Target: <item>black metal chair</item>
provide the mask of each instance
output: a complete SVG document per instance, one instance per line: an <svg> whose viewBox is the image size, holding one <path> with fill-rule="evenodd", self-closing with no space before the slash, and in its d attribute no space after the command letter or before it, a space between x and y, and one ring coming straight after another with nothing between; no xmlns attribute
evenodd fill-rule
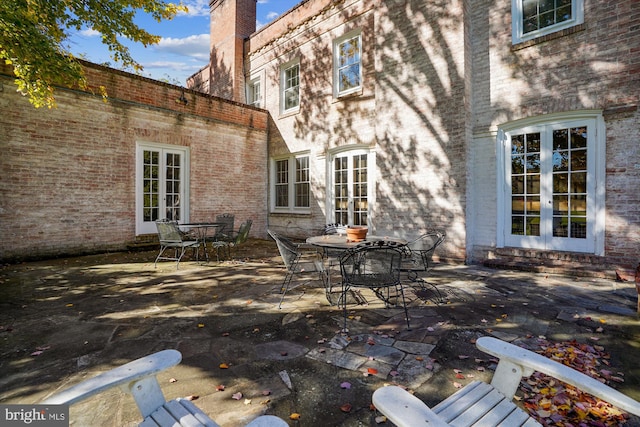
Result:
<svg viewBox="0 0 640 427"><path fill-rule="evenodd" d="M233 233L235 229L234 226L235 218L234 214L224 213L216 216L215 222L220 224L215 233L214 240L224 240L223 237L227 237Z"/></svg>
<svg viewBox="0 0 640 427"><path fill-rule="evenodd" d="M285 277L281 286L281 298L278 307L279 309L289 288L294 275L304 273L318 273L319 277L326 289L326 270L325 272L322 256L315 246L304 243L296 243L289 239L270 230L267 230L269 235L273 238L276 243L286 269ZM309 269L305 268L307 265Z"/></svg>
<svg viewBox="0 0 640 427"><path fill-rule="evenodd" d="M232 230L219 238L219 240L212 241L212 246L216 251L217 259L219 262L220 258L219 253L221 249L226 248L227 258L231 260L231 249L234 248L247 241L252 224L252 220L247 220L243 223L242 223L237 231Z"/></svg>
<svg viewBox="0 0 640 427"><path fill-rule="evenodd" d="M436 303L440 304L444 302L442 295L436 285L425 280L422 276L431 269L434 252L442 243L445 239L445 234L441 232L429 232L422 235L406 244L409 249L408 256L403 259L401 271L407 275L407 280L409 281L419 297L424 297L426 290L426 286L429 286L433 291L436 297Z"/></svg>
<svg viewBox="0 0 640 427"><path fill-rule="evenodd" d="M324 235L342 234L346 234L346 230L347 226L343 224L337 223L334 223L330 224L326 224L323 231Z"/></svg>
<svg viewBox="0 0 640 427"><path fill-rule="evenodd" d="M410 321L400 275L402 260L408 256L408 250L406 246L395 242L382 240L380 241L364 242L344 252L340 259L340 266L342 278L342 293L339 302L342 302L344 318L344 332L348 332L347 327L347 294L351 288L367 288L373 291L377 297L384 301L387 306L397 305L399 294L401 298L408 330L410 330ZM392 304L390 291L391 287L395 289L395 295L396 302Z"/></svg>
<svg viewBox="0 0 640 427"><path fill-rule="evenodd" d="M184 234L179 228L177 222L166 220L158 220L156 223L160 245L160 251L154 263L154 268L155 268L159 260L169 260L176 261L176 269L179 269L179 263L188 248L192 248L197 253L199 249L200 243L198 240ZM172 257L163 255L168 248L174 248L174 254Z"/></svg>

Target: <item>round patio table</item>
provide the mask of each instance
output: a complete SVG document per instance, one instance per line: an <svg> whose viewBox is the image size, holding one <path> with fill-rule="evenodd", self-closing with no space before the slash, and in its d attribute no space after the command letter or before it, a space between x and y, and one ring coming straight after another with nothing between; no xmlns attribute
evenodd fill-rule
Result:
<svg viewBox="0 0 640 427"><path fill-rule="evenodd" d="M336 234L334 235L329 235L313 236L306 239L306 243L316 246L327 248L345 250L356 246L361 243L365 242L378 241L382 240L395 242L403 245L408 243L408 241L402 238L390 236L368 235L363 241L352 241L348 239L346 235L340 235Z"/></svg>

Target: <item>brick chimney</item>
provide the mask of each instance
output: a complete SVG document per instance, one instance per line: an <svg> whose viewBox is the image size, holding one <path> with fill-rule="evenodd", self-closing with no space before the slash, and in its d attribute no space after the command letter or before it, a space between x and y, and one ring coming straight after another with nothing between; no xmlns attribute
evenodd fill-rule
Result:
<svg viewBox="0 0 640 427"><path fill-rule="evenodd" d="M210 37L209 94L240 102L245 102L244 73L243 61L244 61L243 47L245 39L256 31L256 0L210 0Z"/></svg>

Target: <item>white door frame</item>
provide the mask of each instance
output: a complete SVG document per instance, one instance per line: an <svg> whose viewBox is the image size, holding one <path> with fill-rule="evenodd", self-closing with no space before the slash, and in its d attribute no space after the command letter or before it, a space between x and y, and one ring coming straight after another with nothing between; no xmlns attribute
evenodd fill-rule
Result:
<svg viewBox="0 0 640 427"><path fill-rule="evenodd" d="M604 255L605 207L606 145L604 121L601 110L581 110L573 112L554 114L519 120L500 126L498 130L497 141L497 247L507 246L538 249L580 252ZM541 219L541 236L511 236L511 187L510 176L511 158L510 135L533 129L552 129L558 126L584 125L588 125L587 184L587 239L581 239L552 237L550 217L545 213ZM550 175L551 161L551 151L548 146L542 154L541 162ZM549 206L550 180L540 184L545 187L544 200L540 200L543 206Z"/></svg>
<svg viewBox="0 0 640 427"><path fill-rule="evenodd" d="M349 145L332 151L328 154L326 165L327 168L326 173L327 178L326 187L326 223L335 223L335 213L334 168L334 161L336 157L348 156L350 159L357 155L367 154L367 160L367 226L372 230L372 223L373 207L375 203L376 162L375 152L369 146L361 145ZM344 225L351 225L354 211L352 164L349 164L348 189L348 210L349 224Z"/></svg>
<svg viewBox="0 0 640 427"><path fill-rule="evenodd" d="M182 160L180 170L180 190L179 194L181 205L181 218L178 219L181 224L189 221L189 193L190 159L188 147L140 141L136 143L135 206L136 235L149 234L156 233L155 219L150 221L145 221L144 212L144 165L143 163L145 151L152 151L159 152L158 198L159 202L158 208L157 219L164 219L166 215L166 154L180 154Z"/></svg>

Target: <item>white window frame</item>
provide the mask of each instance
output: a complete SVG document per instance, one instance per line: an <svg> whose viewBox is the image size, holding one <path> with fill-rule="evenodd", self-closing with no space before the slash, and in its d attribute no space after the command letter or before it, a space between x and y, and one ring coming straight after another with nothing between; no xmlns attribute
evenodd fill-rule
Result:
<svg viewBox="0 0 640 427"><path fill-rule="evenodd" d="M188 147L141 141L136 142L136 159L135 204L136 235L140 235L158 233L154 222L144 221L144 216L143 212L144 206L144 167L143 160L145 151L156 151L161 153L159 165L160 169L158 193L160 200L159 206L160 210L158 219L164 219L166 215L161 212L166 210L165 198L166 186L165 188L166 178L164 175L166 168L164 154L170 153L175 154L180 154L183 161L180 170L181 196L181 214L180 222L184 223L189 221L189 216L190 208L189 204L190 172L190 151Z"/></svg>
<svg viewBox="0 0 640 427"><path fill-rule="evenodd" d="M354 93L361 92L363 83L362 62L362 37L361 30L354 30L334 40L333 47L333 71L334 91L334 95L336 98ZM340 88L340 71L346 67L341 67L340 60L340 46L345 43L356 38L358 41L358 58L357 62L358 66L358 85L341 91ZM355 65L350 63L348 66Z"/></svg>
<svg viewBox="0 0 640 427"><path fill-rule="evenodd" d="M518 247L545 250L553 250L592 253L600 256L604 255L606 154L605 131L604 121L601 110L581 110L576 112L559 113L524 119L503 125L499 128L497 138L497 247ZM587 214L588 222L586 239L557 238L552 236L549 229L542 230L543 224L541 223L541 236L511 236L511 183L510 176L511 160L510 141L511 135L541 130L547 132L559 127L581 126L587 124L591 138L588 143ZM541 151L541 162L549 162L542 166L545 174L551 174L551 150ZM539 202L543 205L549 205L551 192L549 180L545 185L543 174L541 185L548 188Z"/></svg>
<svg viewBox="0 0 640 427"><path fill-rule="evenodd" d="M271 159L270 175L271 183L271 212L294 213L310 213L311 203L311 185L310 178L311 160L309 152L302 152L287 156L276 157ZM286 206L277 206L277 195L276 186L285 184L279 183L277 175L278 171L277 164L281 161L288 161L288 178L286 184L288 202ZM308 206L296 206L296 187L299 185L308 185ZM306 176L307 180L299 180L299 172L297 159L306 158L307 163L306 172Z"/></svg>
<svg viewBox="0 0 640 427"><path fill-rule="evenodd" d="M571 0L572 19L551 25L525 34L523 26L523 2L526 0L512 0L512 43L515 44L533 39L584 23L584 0Z"/></svg>
<svg viewBox="0 0 640 427"><path fill-rule="evenodd" d="M261 79L261 76L255 76L249 80L246 90L246 94L247 104L260 108L262 108L263 104L262 102L263 98L263 87Z"/></svg>
<svg viewBox="0 0 640 427"><path fill-rule="evenodd" d="M280 106L281 114L286 114L298 112L300 108L301 98L301 70L299 57L282 65L280 69ZM288 86L287 71L295 67L298 67L298 84L293 86ZM297 90L297 105L286 109L286 99L289 92Z"/></svg>
<svg viewBox="0 0 640 427"><path fill-rule="evenodd" d="M350 161L356 156L363 155L367 155L367 226L372 230L374 219L374 208L376 201L375 185L377 173L376 160L376 152L368 146L357 144L355 145L342 147L331 152L327 155L326 172L326 223L335 223L336 200L335 187L335 174L334 162L337 157L347 157ZM347 214L349 218L348 225L353 225L351 220L354 216L353 171L350 164L348 164L349 171L347 175L348 193L348 199Z"/></svg>

